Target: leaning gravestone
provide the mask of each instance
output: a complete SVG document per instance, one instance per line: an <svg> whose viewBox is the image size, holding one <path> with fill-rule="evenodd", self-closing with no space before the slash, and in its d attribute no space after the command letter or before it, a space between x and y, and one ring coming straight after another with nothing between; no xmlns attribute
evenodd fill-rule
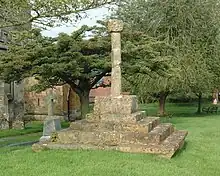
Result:
<svg viewBox="0 0 220 176"><path fill-rule="evenodd" d="M39 151L43 149L99 149L109 150L109 149L133 153L149 153L158 154L166 157L171 158L177 150L181 148L184 144L187 131L180 131L175 129L171 123L164 124L160 123L159 117L146 117L144 112L138 110L137 96L133 95L121 95L121 32L123 29L123 22L118 20L110 20L108 24L108 29L111 34L112 46L112 53L111 96L95 97L94 112L87 117L87 119L71 123L70 128L57 132L56 141L43 144L34 144L32 147L33 151Z"/></svg>
<svg viewBox="0 0 220 176"><path fill-rule="evenodd" d="M60 119L55 116L54 113L54 106L55 94L54 96L53 92L51 88L49 91L48 97L47 95L46 100L48 107L48 115L46 119L44 120L43 135L40 139L40 141L46 141L50 139L52 133L57 131L61 130L61 126Z"/></svg>

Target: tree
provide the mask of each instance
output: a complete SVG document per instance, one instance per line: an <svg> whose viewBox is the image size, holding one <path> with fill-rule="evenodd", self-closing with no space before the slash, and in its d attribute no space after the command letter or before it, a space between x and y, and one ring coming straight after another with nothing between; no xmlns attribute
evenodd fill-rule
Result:
<svg viewBox="0 0 220 176"><path fill-rule="evenodd" d="M148 75L140 72L138 74L143 74L140 86L147 92L154 90L153 92L157 91L159 95L163 92L163 96L158 96L163 100L168 92L184 90L190 91L197 90L206 91L215 85L209 83L217 82L212 80L217 78L216 72L214 76L209 76L218 70L220 61L218 52L219 40L218 41L220 22L220 12L219 8L220 4L218 0L209 0L205 1L195 0L194 1L182 0L177 1L173 0L162 1L160 0L150 0L146 1L140 0L128 1L130 0L123 0L115 15L116 16L126 22L130 29L142 32L157 41L162 42L174 48L169 55L173 56L171 60L171 67L175 67L176 72L167 80L160 76L150 81ZM190 65L187 63L196 64L191 66L189 70L194 75L190 77L190 81L185 81L186 73L185 75L183 69ZM192 86L192 82L197 82L196 87ZM147 85L142 85L144 81ZM163 109L160 113L164 114ZM143 56L139 61L143 60ZM196 63L192 61L196 59ZM199 71L203 73L198 74ZM159 102L165 102L160 100L159 100Z"/></svg>
<svg viewBox="0 0 220 176"><path fill-rule="evenodd" d="M1 53L1 65L0 67L2 79L7 82L20 81L28 77L35 77L40 83L33 88L40 91L50 87L66 84L69 84L73 90L77 93L80 98L82 118L88 112L89 100L89 94L90 90L104 75L110 71L110 52L111 48L110 43L110 37L104 32L102 27L90 27L85 26L69 35L62 33L56 38L52 38L44 37L41 35L39 30L33 30L31 35L25 37L21 45L14 44L9 46L9 50L7 52ZM93 35L88 39L88 32Z"/></svg>
<svg viewBox="0 0 220 176"><path fill-rule="evenodd" d="M1 10L0 19L0 28L25 25L31 23L36 24L42 26L49 26L51 27L62 22L66 23L70 21L79 19L82 15L82 12L114 3L117 1L115 0L86 0L88 1L80 0L75 1L71 0L30 0L32 1L26 0L0 0L0 12Z"/></svg>
<svg viewBox="0 0 220 176"><path fill-rule="evenodd" d="M191 92L195 94L198 98L198 104L197 113L201 113L202 100L202 96L207 93L211 93L213 89L217 86L215 81L217 77L214 73L215 72L210 71L208 66L204 61L204 59L200 58L197 54L199 53L191 53L190 55L183 59L182 58L181 65L181 74L183 79L182 80L183 87L182 88L182 92Z"/></svg>
<svg viewBox="0 0 220 176"><path fill-rule="evenodd" d="M173 88L175 81L174 83L173 78L179 76L176 73L176 69L173 68L175 63L173 61L174 59L172 53L175 48L162 41L158 41L154 38L150 37L143 32L131 31L124 31L123 36L123 50L122 54L123 60L122 64L124 73L124 77L131 85L131 91L136 94L140 97L142 96L146 97L151 96L159 99L159 106L160 104L159 112L160 116L165 114L165 102L166 98L170 92Z"/></svg>

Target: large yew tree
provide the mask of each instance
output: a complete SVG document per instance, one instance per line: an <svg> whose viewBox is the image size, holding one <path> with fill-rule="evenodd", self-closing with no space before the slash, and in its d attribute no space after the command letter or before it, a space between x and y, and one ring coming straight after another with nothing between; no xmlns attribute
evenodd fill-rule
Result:
<svg viewBox="0 0 220 176"><path fill-rule="evenodd" d="M106 32L102 32L102 28L84 26L70 35L62 33L56 38L50 38L42 36L39 30L33 30L32 33L27 33L27 34L20 43L10 44L7 52L0 52L1 64L0 68L2 79L7 82L20 81L28 77L34 77L40 81L34 88L36 90L44 90L47 88L59 85L69 84L73 90L77 93L80 98L82 116L83 118L88 111L89 103L89 93L91 88L104 76L110 71L110 53L111 49L109 36Z"/></svg>

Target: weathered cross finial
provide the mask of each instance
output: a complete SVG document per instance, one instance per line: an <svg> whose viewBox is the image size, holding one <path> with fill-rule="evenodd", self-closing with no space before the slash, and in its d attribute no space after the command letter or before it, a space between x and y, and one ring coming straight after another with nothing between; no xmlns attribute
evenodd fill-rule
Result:
<svg viewBox="0 0 220 176"><path fill-rule="evenodd" d="M120 68L121 62L121 33L123 29L123 22L119 20L113 19L115 20L110 20L108 23L108 29L111 34L112 55L112 63L111 82L111 95L114 97L120 96L121 94L121 66Z"/></svg>

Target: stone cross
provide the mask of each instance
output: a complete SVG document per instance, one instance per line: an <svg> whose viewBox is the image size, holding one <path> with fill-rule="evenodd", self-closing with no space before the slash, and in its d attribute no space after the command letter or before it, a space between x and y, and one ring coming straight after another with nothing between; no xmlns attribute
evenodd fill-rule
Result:
<svg viewBox="0 0 220 176"><path fill-rule="evenodd" d="M53 133L54 132L61 130L61 126L60 119L55 116L54 115L54 104L55 96L57 96L53 94L53 89L50 89L49 92L48 96L46 97L48 108L48 116L44 121L43 135L40 139L41 142L49 141L51 138L51 136Z"/></svg>
<svg viewBox="0 0 220 176"><path fill-rule="evenodd" d="M112 64L111 81L111 94L113 97L117 97L121 95L121 33L123 29L123 22L119 20L113 19L108 22L108 29L111 34L112 55L111 57L112 59Z"/></svg>
<svg viewBox="0 0 220 176"><path fill-rule="evenodd" d="M51 89L50 88L48 96L46 97L48 108L48 117L52 117L54 114L54 103L55 95L53 94L53 90Z"/></svg>

